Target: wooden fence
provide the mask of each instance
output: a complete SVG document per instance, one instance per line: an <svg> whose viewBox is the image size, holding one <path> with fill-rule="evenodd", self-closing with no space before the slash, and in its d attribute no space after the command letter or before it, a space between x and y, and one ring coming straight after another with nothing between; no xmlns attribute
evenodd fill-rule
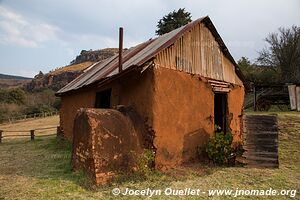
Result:
<svg viewBox="0 0 300 200"><path fill-rule="evenodd" d="M5 138L26 137L30 138L30 140L34 140L37 137L43 137L56 135L57 136L61 135L61 131L60 126L54 126L52 127L47 127L34 129L28 130L0 130L0 143L2 143L2 139ZM56 130L56 132L49 134L37 134L38 131L46 130L50 130L52 129ZM5 135L4 133L22 133L20 134L9 134Z"/></svg>
<svg viewBox="0 0 300 200"><path fill-rule="evenodd" d="M10 123L14 123L12 122L19 121L28 119L37 118L41 118L51 116L57 115L60 113L57 111L53 112L48 112L36 113L25 115L16 116L4 118L0 118L0 122L1 124Z"/></svg>
<svg viewBox="0 0 300 200"><path fill-rule="evenodd" d="M260 167L277 168L279 167L278 156L278 127L277 116L267 115L244 115L243 120L243 127L244 149L246 150L243 155L246 159L247 167Z"/></svg>

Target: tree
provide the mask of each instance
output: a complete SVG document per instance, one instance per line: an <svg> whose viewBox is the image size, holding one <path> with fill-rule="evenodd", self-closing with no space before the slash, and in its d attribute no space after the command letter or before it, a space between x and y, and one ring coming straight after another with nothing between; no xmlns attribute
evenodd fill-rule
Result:
<svg viewBox="0 0 300 200"><path fill-rule="evenodd" d="M25 91L23 89L19 88L14 88L12 89L0 89L0 103L16 104L20 105L24 104L25 99L26 95Z"/></svg>
<svg viewBox="0 0 300 200"><path fill-rule="evenodd" d="M240 68L246 69L250 67L251 65L251 64L250 60L246 57L242 57L238 60L238 64Z"/></svg>
<svg viewBox="0 0 300 200"><path fill-rule="evenodd" d="M181 8L176 11L171 12L158 21L156 33L158 35L162 35L180 27L192 21L191 18L191 13L185 11L185 8Z"/></svg>
<svg viewBox="0 0 300 200"><path fill-rule="evenodd" d="M250 83L251 82L257 84L275 84L279 82L278 73L277 69L269 67L257 65L250 62L250 60L246 57L240 57L242 58L237 61L238 65L245 77L246 81Z"/></svg>
<svg viewBox="0 0 300 200"><path fill-rule="evenodd" d="M263 50L259 52L259 56L257 62L262 65L269 66L273 68L277 68L281 75L281 80L284 82L300 83L300 27L293 26L290 28L279 28L279 33L272 33L264 40L268 43L268 47L264 48Z"/></svg>

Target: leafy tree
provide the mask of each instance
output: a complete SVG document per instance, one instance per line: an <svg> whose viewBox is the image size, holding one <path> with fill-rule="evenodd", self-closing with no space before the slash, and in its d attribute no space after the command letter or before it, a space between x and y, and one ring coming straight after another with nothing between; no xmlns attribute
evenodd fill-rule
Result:
<svg viewBox="0 0 300 200"><path fill-rule="evenodd" d="M25 98L25 91L20 88L16 88L14 89L13 89L9 91L8 100L7 99L8 103L15 103L19 105L24 104Z"/></svg>
<svg viewBox="0 0 300 200"><path fill-rule="evenodd" d="M267 83L271 84L280 82L280 76L279 78L280 73L278 69L276 68L269 67L258 65L251 63L249 59L246 57L242 57L239 61L238 59L238 64L241 70L245 77L246 81L256 83L262 84Z"/></svg>
<svg viewBox="0 0 300 200"><path fill-rule="evenodd" d="M20 88L16 88L12 89L0 89L0 103L18 104L19 105L24 104L25 99L26 95L25 91Z"/></svg>
<svg viewBox="0 0 300 200"><path fill-rule="evenodd" d="M251 65L251 64L250 60L246 57L241 57L239 61L238 59L238 64L240 68L242 68L246 69L250 67Z"/></svg>
<svg viewBox="0 0 300 200"><path fill-rule="evenodd" d="M269 34L265 40L268 44L268 46L259 52L259 56L257 60L259 64L276 68L281 71L281 77L282 81L287 82L291 82L300 83L300 27L293 26L290 28L279 28L279 33L273 33Z"/></svg>
<svg viewBox="0 0 300 200"><path fill-rule="evenodd" d="M191 22L191 13L185 11L185 8L181 8L176 11L171 12L158 21L156 33L158 35L162 35L180 27L187 24L187 23Z"/></svg>

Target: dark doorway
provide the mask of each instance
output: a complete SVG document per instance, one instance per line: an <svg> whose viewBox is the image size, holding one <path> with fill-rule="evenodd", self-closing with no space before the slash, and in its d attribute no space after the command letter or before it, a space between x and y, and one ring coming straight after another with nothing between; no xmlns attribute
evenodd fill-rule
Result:
<svg viewBox="0 0 300 200"><path fill-rule="evenodd" d="M96 95L95 108L111 108L111 89L107 89L109 90L100 91L102 92L97 92Z"/></svg>
<svg viewBox="0 0 300 200"><path fill-rule="evenodd" d="M223 93L215 93L214 102L214 117L215 125L220 128L218 128L218 131L222 131L222 132L226 133L227 127L227 94Z"/></svg>

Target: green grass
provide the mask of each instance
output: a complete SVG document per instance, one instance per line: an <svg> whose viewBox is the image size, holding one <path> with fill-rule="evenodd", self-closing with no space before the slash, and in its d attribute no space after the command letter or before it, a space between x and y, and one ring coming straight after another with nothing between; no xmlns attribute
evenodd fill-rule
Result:
<svg viewBox="0 0 300 200"><path fill-rule="evenodd" d="M40 138L32 142L27 139L6 139L0 146L0 199L92 199L115 199L116 197L111 194L111 190L116 187L123 189L127 188L136 189L163 189L167 187L182 189L190 187L203 190L214 189L269 189L270 187L274 189L296 189L299 193L300 185L300 117L299 113L278 113L280 133L279 136L279 155L280 169L260 169L236 167L215 167L208 165L202 164L186 167L182 167L166 173L158 172L153 172L149 177L145 179L138 175L126 176L121 176L110 185L96 188L91 185L87 177L81 172L72 172L70 164L71 154L71 145L64 141L58 140L54 137L50 137ZM178 199L178 196L156 196L152 199ZM215 196L209 199L230 199L233 197L227 196L219 197ZM199 197L187 197L190 199L207 199L207 196L202 195ZM143 197L123 196L123 199L139 199ZM257 199L257 197L244 196L237 199ZM271 199L290 199L286 196L277 196ZM271 197L265 196L260 199L268 199ZM298 193L295 199L299 199Z"/></svg>

